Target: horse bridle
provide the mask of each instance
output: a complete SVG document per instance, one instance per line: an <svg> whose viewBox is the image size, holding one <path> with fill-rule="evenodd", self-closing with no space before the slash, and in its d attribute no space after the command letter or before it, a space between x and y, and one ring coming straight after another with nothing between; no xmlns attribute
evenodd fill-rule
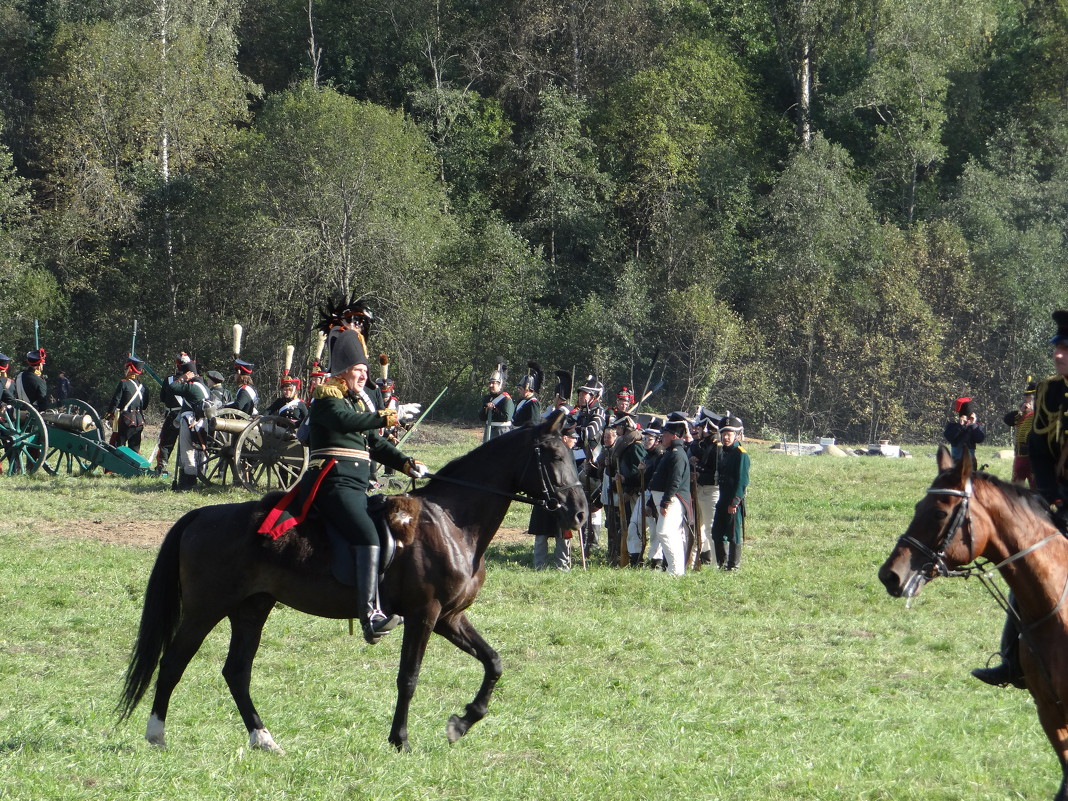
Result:
<svg viewBox="0 0 1068 801"><path fill-rule="evenodd" d="M541 499L536 499L524 494L509 493L476 483L428 472L424 477L432 478L456 485L462 486L546 509L551 512L559 510L563 505L557 497L560 491L582 486L579 481L555 487L542 455L541 446L535 445L521 473L521 479L527 475L532 459L537 462L539 480L541 484Z"/></svg>
<svg viewBox="0 0 1068 801"><path fill-rule="evenodd" d="M901 540L913 547L917 551L932 560L921 573L929 580L937 575L945 577L958 576L967 576L972 572L968 569L951 569L945 560L945 554L952 545L958 533L970 527L969 503L973 493L973 483L970 475L966 481L963 489L938 488L933 487L927 488L927 494L962 498L954 509L951 517L943 528L935 547L931 547L910 536L903 535ZM969 546L969 562L974 561L974 554Z"/></svg>

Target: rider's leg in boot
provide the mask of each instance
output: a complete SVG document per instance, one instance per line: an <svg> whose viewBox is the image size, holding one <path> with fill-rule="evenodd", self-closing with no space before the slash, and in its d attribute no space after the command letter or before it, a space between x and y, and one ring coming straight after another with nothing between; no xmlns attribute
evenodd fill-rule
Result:
<svg viewBox="0 0 1068 801"><path fill-rule="evenodd" d="M1010 612L1006 614L1006 619L1002 634L1000 650L1003 662L995 666L971 670L973 676L986 683L996 686L1003 686L1010 685L1022 689L1027 688L1019 660L1020 634L1015 615Z"/></svg>
<svg viewBox="0 0 1068 801"><path fill-rule="evenodd" d="M395 615L386 616L378 606L378 590L379 546L352 545L351 549L355 562L358 607L364 638L369 644L376 644L384 635L404 621L402 617Z"/></svg>

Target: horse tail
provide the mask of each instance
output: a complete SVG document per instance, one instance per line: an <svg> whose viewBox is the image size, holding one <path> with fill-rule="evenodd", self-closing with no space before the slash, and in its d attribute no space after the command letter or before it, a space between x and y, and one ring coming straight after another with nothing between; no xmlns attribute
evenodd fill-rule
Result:
<svg viewBox="0 0 1068 801"><path fill-rule="evenodd" d="M116 709L120 722L129 717L149 687L162 654L173 638L178 626L182 609L179 576L180 545L183 533L199 510L195 509L181 517L169 530L162 543L148 581L138 633L125 676L123 689Z"/></svg>

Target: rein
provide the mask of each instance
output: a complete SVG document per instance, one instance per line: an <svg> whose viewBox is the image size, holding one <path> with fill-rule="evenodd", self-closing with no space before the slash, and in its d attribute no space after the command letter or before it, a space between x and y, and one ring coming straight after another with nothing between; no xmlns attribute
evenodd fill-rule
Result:
<svg viewBox="0 0 1068 801"><path fill-rule="evenodd" d="M562 505L557 496L559 491L581 486L578 481L558 487L554 485L544 461L541 456L541 447L536 445L531 453L521 475L525 476L530 467L531 460L536 460L543 498L536 499L526 495L506 492L477 483L429 472L424 477L433 479L494 495L553 511L560 509Z"/></svg>

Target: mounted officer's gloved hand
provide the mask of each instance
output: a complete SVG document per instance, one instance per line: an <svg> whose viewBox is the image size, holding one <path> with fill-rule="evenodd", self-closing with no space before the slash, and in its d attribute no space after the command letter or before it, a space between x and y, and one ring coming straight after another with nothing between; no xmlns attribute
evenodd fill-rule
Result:
<svg viewBox="0 0 1068 801"><path fill-rule="evenodd" d="M399 405L397 411L399 422L404 423L410 422L418 417L423 405L419 403L407 403Z"/></svg>
<svg viewBox="0 0 1068 801"><path fill-rule="evenodd" d="M425 477L429 471L426 465L411 459L405 467L404 472L410 477L416 479Z"/></svg>
<svg viewBox="0 0 1068 801"><path fill-rule="evenodd" d="M1053 522L1058 529L1063 533L1068 535L1068 507L1063 500L1059 499L1050 505L1050 511Z"/></svg>

